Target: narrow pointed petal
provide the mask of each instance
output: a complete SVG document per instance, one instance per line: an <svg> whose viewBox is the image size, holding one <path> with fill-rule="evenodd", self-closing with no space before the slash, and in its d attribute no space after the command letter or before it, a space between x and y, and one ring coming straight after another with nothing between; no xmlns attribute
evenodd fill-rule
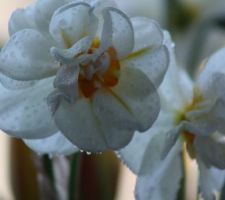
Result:
<svg viewBox="0 0 225 200"><path fill-rule="evenodd" d="M178 190L180 186L180 180L182 176L182 164L180 154L181 149L181 145L180 141L174 146L165 160L161 160L161 154L163 150L163 146L164 142L163 134L156 134L155 136L154 143L150 143L145 154L145 158L142 163L142 168L137 180L135 192L137 200L168 200L175 199ZM153 152L157 152L154 155Z"/></svg>
<svg viewBox="0 0 225 200"><path fill-rule="evenodd" d="M51 43L46 39L43 36L40 32L30 29L25 29L20 31L13 35L8 43L3 48L0 55L0 71L13 79L26 81L30 80L39 79L51 76L55 74L58 67L51 56L50 51Z"/></svg>
<svg viewBox="0 0 225 200"><path fill-rule="evenodd" d="M0 108L0 129L13 136L17 137L34 139L37 138L41 138L49 136L56 132L56 128L52 119L51 114L48 108L47 104L46 99L48 95L53 89L52 82L52 78L40 81L34 85L30 87L24 89L16 90L8 90L0 85L0 99L1 103Z"/></svg>
<svg viewBox="0 0 225 200"><path fill-rule="evenodd" d="M59 132L56 133L52 135L52 136L41 139L26 139L24 140L25 144L31 148L31 149L40 154L48 154L53 155L58 154L65 155L69 155L78 151L78 148L75 146L68 140Z"/></svg>
<svg viewBox="0 0 225 200"><path fill-rule="evenodd" d="M205 200L209 200L216 199L216 192L220 192L221 189L224 183L225 173L224 171L217 169L213 167L210 168L206 167L204 163L200 160L198 160L199 172L200 172L199 183L200 191L201 195Z"/></svg>
<svg viewBox="0 0 225 200"><path fill-rule="evenodd" d="M201 91L205 97L216 97L214 96L223 93L224 90L222 86L225 82L225 69L224 65L225 59L225 48L223 48L219 50L211 56L203 69L198 79L198 81L197 83L201 90ZM220 76L218 82L218 75Z"/></svg>
<svg viewBox="0 0 225 200"><path fill-rule="evenodd" d="M120 157L123 161L135 174L139 174L140 172L141 167L147 148L150 143L154 143L155 139L154 140L154 135L158 134L159 135L165 134L166 132L172 128L173 124L174 123L170 120L173 119L166 113L162 113L161 111L158 118L151 128L147 131L141 134L138 132L136 132L133 138L129 144L124 148L120 150L119 151L118 153ZM157 150L153 150L152 154L157 154Z"/></svg>
<svg viewBox="0 0 225 200"><path fill-rule="evenodd" d="M213 133L215 134L208 136L210 137L202 137L200 136L196 137L195 143L195 147L198 154L202 161L208 166L213 166L220 169L225 169L225 157L224 159L225 151L225 142L223 136L218 134L219 133Z"/></svg>
<svg viewBox="0 0 225 200"><path fill-rule="evenodd" d="M161 109L171 113L177 113L175 112L191 102L192 101L193 89L193 83L187 73L183 69L178 66L176 62L174 48L175 44L173 42L169 33L165 31L164 32L164 40L163 42L169 51L169 56L170 60L168 69L165 75L162 83L159 88L158 92L160 95L161 105Z"/></svg>

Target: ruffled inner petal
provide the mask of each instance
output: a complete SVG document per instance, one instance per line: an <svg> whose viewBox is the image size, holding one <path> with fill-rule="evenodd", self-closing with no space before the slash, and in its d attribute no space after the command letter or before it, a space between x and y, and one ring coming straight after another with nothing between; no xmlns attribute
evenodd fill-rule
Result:
<svg viewBox="0 0 225 200"><path fill-rule="evenodd" d="M112 43L111 45L116 49L118 56L120 59L125 57L133 50L134 42L134 33L132 25L128 17L122 12L117 9L113 8L106 8L103 13L104 23L110 23L107 25L103 26L102 37L101 35L102 41L107 41L109 44L109 37Z"/></svg>
<svg viewBox="0 0 225 200"><path fill-rule="evenodd" d="M67 1L68 0L38 0L35 5L35 21L37 29L39 30L47 33L49 29L49 25L53 14L57 8L64 5Z"/></svg>
<svg viewBox="0 0 225 200"><path fill-rule="evenodd" d="M134 17L130 19L134 30L134 47L133 52L136 52L141 50L142 49L158 47L158 46L162 45L163 41L163 35L162 31L159 26L155 21L145 17Z"/></svg>
<svg viewBox="0 0 225 200"><path fill-rule="evenodd" d="M62 47L69 48L80 39L89 35L94 35L97 28L97 21L93 14L92 14L90 5L82 2L78 3L77 2L73 2L65 5L56 10L52 18L50 23L49 30L52 36Z"/></svg>

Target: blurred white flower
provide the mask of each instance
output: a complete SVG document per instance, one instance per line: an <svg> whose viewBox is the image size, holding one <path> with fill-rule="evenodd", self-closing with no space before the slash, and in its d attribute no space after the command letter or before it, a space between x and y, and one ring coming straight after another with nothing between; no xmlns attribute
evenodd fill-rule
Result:
<svg viewBox="0 0 225 200"><path fill-rule="evenodd" d="M161 30L155 22L147 18L141 17L128 18L125 14L116 8L114 2L108 1L95 1L38 0L26 8L15 10L9 22L10 41L4 46L0 55L0 80L2 84L0 91L1 104L0 109L0 128L10 135L23 138L30 147L39 152L68 153L74 151L74 145L85 151L102 151L109 148L118 149L125 146L132 138L135 130L143 132L150 128L157 117L160 109L158 96L156 89L162 81L168 66L168 51L163 42L163 35Z"/></svg>
<svg viewBox="0 0 225 200"><path fill-rule="evenodd" d="M175 199L179 188L182 175L182 159L181 154L182 150L186 149L191 157L197 160L200 174L199 181L200 191L203 198L207 200L214 199L215 192L219 190L223 183L225 175L220 169L225 169L225 142L224 138L225 118L224 93L225 69L224 65L225 61L225 48L220 50L211 57L195 83L191 81L185 71L177 67L173 53L173 49L170 47L171 61L169 69L159 90L161 102L161 112L155 123L148 132L142 135L136 133L132 141L123 149L119 153L129 168L138 175L136 190L136 195L137 199L146 200L154 199L161 200L168 200ZM169 39L165 41L168 46L173 46Z"/></svg>

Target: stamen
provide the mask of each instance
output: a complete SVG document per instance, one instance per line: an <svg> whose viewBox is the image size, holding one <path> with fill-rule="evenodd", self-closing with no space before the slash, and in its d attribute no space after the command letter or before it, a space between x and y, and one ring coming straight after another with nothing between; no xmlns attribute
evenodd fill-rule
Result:
<svg viewBox="0 0 225 200"><path fill-rule="evenodd" d="M78 82L81 93L84 96L88 98L92 96L97 90L98 89L102 87L112 87L116 85L118 83L119 77L120 64L118 60L116 50L112 47L110 47L110 48L96 59L85 66L81 66L83 70L84 73L80 73L79 75Z"/></svg>

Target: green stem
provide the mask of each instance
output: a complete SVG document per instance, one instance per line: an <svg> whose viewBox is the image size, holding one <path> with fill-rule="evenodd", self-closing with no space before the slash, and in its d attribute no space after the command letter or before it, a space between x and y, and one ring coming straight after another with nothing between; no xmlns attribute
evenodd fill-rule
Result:
<svg viewBox="0 0 225 200"><path fill-rule="evenodd" d="M51 157L50 159L48 154L46 154L42 156L41 159L44 172L49 182L51 190L52 191L48 193L51 193L53 195L55 200L59 199L58 198L57 191L55 185L54 171L53 166L52 160ZM48 197L48 194L47 195Z"/></svg>
<svg viewBox="0 0 225 200"><path fill-rule="evenodd" d="M46 154L42 156L42 161L45 172L46 173L51 184L54 185L54 174L52 162L48 155Z"/></svg>
<svg viewBox="0 0 225 200"><path fill-rule="evenodd" d="M70 167L70 173L68 187L68 200L79 200L79 189L80 175L79 177L80 171L80 160L81 156L80 153L77 153L72 156Z"/></svg>
<svg viewBox="0 0 225 200"><path fill-rule="evenodd" d="M224 200L225 198L225 181L224 184L221 190L220 200Z"/></svg>
<svg viewBox="0 0 225 200"><path fill-rule="evenodd" d="M183 147L181 155L182 165L182 172L183 176L180 183L180 188L177 194L177 198L175 199L180 200L185 200L186 198L186 165L184 147Z"/></svg>

